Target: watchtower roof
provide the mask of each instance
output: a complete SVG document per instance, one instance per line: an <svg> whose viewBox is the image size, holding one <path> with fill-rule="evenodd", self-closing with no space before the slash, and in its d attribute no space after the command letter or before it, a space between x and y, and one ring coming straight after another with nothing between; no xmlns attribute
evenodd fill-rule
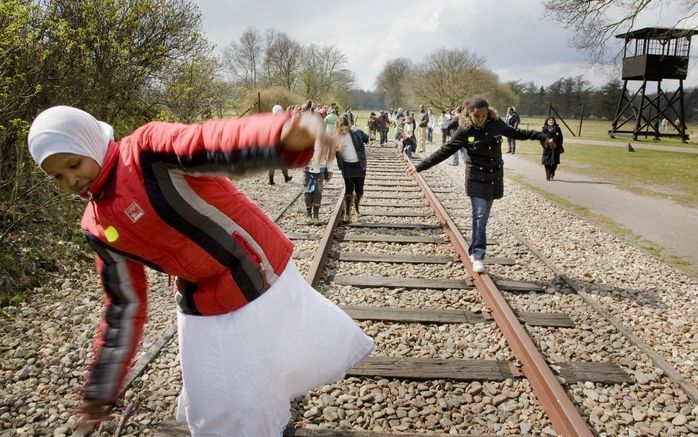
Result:
<svg viewBox="0 0 698 437"><path fill-rule="evenodd" d="M694 35L698 34L698 30L692 29L664 28L662 27L648 27L617 35L616 38L633 39L647 38L652 39L666 39L687 37L689 38Z"/></svg>

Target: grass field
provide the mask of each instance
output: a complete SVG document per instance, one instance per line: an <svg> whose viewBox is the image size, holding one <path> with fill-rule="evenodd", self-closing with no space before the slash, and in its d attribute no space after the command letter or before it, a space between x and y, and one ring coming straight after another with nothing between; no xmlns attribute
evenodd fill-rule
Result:
<svg viewBox="0 0 698 437"><path fill-rule="evenodd" d="M611 122L607 120L586 119L582 122L580 138L591 140L599 140L626 143L630 141L646 144L652 144L691 147L698 147L698 144L690 144L682 143L678 138L661 137L659 141L655 141L654 137L647 137L639 136L637 140L632 140L631 136L627 135L619 136L615 138L610 138L608 132L611 127ZM577 119L565 120L566 126L558 118L558 123L563 131L566 140L572 138L579 133L580 120ZM519 128L540 130L544 122L544 118L537 118L523 117ZM687 133L694 141L698 141L698 123L689 123L687 126ZM627 123L622 130L628 130L632 128ZM677 133L672 128L668 133Z"/></svg>
<svg viewBox="0 0 698 437"><path fill-rule="evenodd" d="M610 141L621 143L629 143L630 138L609 139L608 132L611 122L602 120L585 120L582 125L582 137L575 137L562 125L565 142L565 152L561 158L561 170L595 178L600 178L613 183L624 189L645 195L668 199L690 207L698 207L698 154L636 149L633 153L624 148L579 144L575 144L575 139ZM537 163L540 163L540 144L532 141L518 141L517 146L517 155ZM641 137L634 143L698 148L698 144L685 144L675 139L663 139L656 141ZM544 119L523 117L519 128L539 130L542 126ZM358 119L358 127L367 131L367 122L369 111L354 111ZM576 135L579 127L579 120L565 120ZM693 123L688 126L688 134L698 135L698 123ZM435 132L435 141L440 141L441 136L440 132ZM391 128L389 139L395 136Z"/></svg>
<svg viewBox="0 0 698 437"><path fill-rule="evenodd" d="M698 207L698 154L636 149L635 153L623 148L574 144L574 138L565 139L565 152L561 157L560 170L583 175L612 182L621 188L644 195L665 198L690 207ZM540 164L540 144L532 141L519 141L517 145L517 155Z"/></svg>

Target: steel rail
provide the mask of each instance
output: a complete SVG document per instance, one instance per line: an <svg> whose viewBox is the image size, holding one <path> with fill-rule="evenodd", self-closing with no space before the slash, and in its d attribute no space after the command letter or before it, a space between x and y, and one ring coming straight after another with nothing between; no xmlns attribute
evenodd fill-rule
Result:
<svg viewBox="0 0 698 437"><path fill-rule="evenodd" d="M679 372L673 365L668 362L648 344L620 321L590 295L584 291L582 287L574 280L561 271L543 254L539 251L514 229L509 224L498 218L498 222L503 226L511 233L534 254L552 271L571 288L589 305L609 323L615 327L618 331L628 338L631 343L637 347L652 360L655 365L665 372L665 376L681 387L689 398L694 404L698 405L698 388L684 377Z"/></svg>
<svg viewBox="0 0 698 437"><path fill-rule="evenodd" d="M344 199L345 189L344 186L341 190L339 197L331 214L327 225L321 238L318 248L305 276L305 280L315 289L322 275L326 260L331 247L335 231L344 210Z"/></svg>
<svg viewBox="0 0 698 437"><path fill-rule="evenodd" d="M468 252L468 245L455 224L422 176L418 172L414 177L425 198L435 212L447 235L482 298L489 308L496 323L502 331L515 356L522 362L521 371L529 381L542 409L547 413L555 430L562 436L593 436L594 434L580 414L524 328L487 273L478 274L473 272ZM414 167L411 160L402 155L408 167Z"/></svg>

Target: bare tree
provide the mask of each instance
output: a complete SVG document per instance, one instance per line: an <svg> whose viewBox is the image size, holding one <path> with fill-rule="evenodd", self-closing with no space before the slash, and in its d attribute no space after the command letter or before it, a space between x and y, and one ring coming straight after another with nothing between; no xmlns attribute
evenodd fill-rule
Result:
<svg viewBox="0 0 698 437"><path fill-rule="evenodd" d="M428 55L424 61L416 66L406 82L407 88L415 103L420 103L440 109L451 108L462 104L465 99L476 94L482 95L490 93L498 83L496 76L484 68L485 63L484 59L464 49L440 49Z"/></svg>
<svg viewBox="0 0 698 437"><path fill-rule="evenodd" d="M345 67L347 60L346 56L339 50L332 46L325 46L323 47L312 44L304 49L303 64L303 69L300 79L300 94L309 99L314 100L320 100L330 98L333 90L340 85L344 87L349 86L353 86L353 78L347 74ZM347 79L351 80L347 85Z"/></svg>
<svg viewBox="0 0 698 437"><path fill-rule="evenodd" d="M593 60L602 60L607 54L609 40L616 34L631 30L640 14L654 7L670 7L673 12L678 13L679 18L670 25L678 27L686 24L688 20L698 14L698 0L546 0L544 3L548 14L565 27L576 30L572 41L574 47L587 51Z"/></svg>
<svg viewBox="0 0 698 437"><path fill-rule="evenodd" d="M287 34L270 29L266 33L265 39L266 43L265 48L264 67L265 81L267 85L276 86L281 86L290 91L298 82L301 69L302 57L303 50L300 44L290 38Z"/></svg>
<svg viewBox="0 0 698 437"><path fill-rule="evenodd" d="M228 47L224 49L223 61L228 70L233 75L234 79L242 84L247 89L253 89L257 87L259 70L263 62L264 46L264 41L259 31L253 28L249 28L243 33L238 41L232 41Z"/></svg>
<svg viewBox="0 0 698 437"><path fill-rule="evenodd" d="M387 62L377 77L376 82L376 90L380 93L385 96L388 105L395 108L400 106L404 106L406 102L404 87L403 83L413 68L410 60L406 58L397 58Z"/></svg>

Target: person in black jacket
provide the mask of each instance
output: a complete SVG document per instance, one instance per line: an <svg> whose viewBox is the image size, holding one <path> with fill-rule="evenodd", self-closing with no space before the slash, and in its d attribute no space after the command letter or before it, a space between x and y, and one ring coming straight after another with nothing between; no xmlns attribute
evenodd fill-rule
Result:
<svg viewBox="0 0 698 437"><path fill-rule="evenodd" d="M417 142L411 137L404 133L402 135L402 151L406 156L411 158L413 153L417 150Z"/></svg>
<svg viewBox="0 0 698 437"><path fill-rule="evenodd" d="M542 141L543 150L541 159L541 163L544 165L546 173L546 179L549 181L554 179L556 169L560 162L560 154L564 152L563 143L563 135L561 130L554 117L547 117L541 132L545 133L554 140L554 143L546 145Z"/></svg>
<svg viewBox="0 0 698 437"><path fill-rule="evenodd" d="M466 191L471 200L472 210L472 235L469 250L474 272L479 273L484 272L484 262L486 247L486 227L491 208L494 200L503 197L503 163L501 149L502 136L518 139L539 140L549 144L553 141L547 134L535 131L518 130L506 124L488 104L484 98L476 97L465 102L465 116L461 117L460 126L454 133L450 141L420 162L416 167L410 167L406 172L410 176L434 166L465 147L469 158L466 164L465 174L466 180Z"/></svg>
<svg viewBox="0 0 698 437"><path fill-rule="evenodd" d="M509 106L507 110L506 119L506 123L514 128L518 128L520 122L520 118L518 112L513 106ZM507 153L514 154L516 147L516 140L513 138L508 138L508 149Z"/></svg>

